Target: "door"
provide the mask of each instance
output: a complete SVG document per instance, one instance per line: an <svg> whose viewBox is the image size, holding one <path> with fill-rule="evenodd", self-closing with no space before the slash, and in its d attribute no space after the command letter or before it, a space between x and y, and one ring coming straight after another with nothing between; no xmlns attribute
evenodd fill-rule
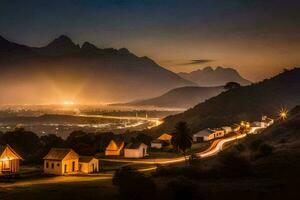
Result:
<svg viewBox="0 0 300 200"><path fill-rule="evenodd" d="M72 164L72 172L76 171L75 170L75 161L73 161Z"/></svg>
<svg viewBox="0 0 300 200"><path fill-rule="evenodd" d="M64 167L64 173L67 173L67 164L65 164Z"/></svg>

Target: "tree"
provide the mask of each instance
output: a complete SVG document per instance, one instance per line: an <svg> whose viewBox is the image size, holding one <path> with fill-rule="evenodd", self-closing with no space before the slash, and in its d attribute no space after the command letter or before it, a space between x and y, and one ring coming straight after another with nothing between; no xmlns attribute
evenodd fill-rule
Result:
<svg viewBox="0 0 300 200"><path fill-rule="evenodd" d="M186 122L180 121L182 122L178 122L175 128L175 131L171 140L171 142L173 146L177 151L181 151L183 154L187 162L186 155L186 150L191 148L192 144L192 138L190 132L190 130Z"/></svg>
<svg viewBox="0 0 300 200"><path fill-rule="evenodd" d="M224 87L224 89L228 90L235 89L241 87L241 85L239 83L235 82L230 82L226 83L226 85Z"/></svg>
<svg viewBox="0 0 300 200"><path fill-rule="evenodd" d="M151 178L147 177L143 174L129 167L122 167L116 171L112 180L113 184L119 188L119 192L121 196L121 199L128 200L146 200L155 199L156 195L156 186L152 180Z"/></svg>

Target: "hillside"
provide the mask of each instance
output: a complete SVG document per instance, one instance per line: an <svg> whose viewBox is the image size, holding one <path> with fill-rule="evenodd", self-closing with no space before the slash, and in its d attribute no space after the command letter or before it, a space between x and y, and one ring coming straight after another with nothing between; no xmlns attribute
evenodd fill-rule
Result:
<svg viewBox="0 0 300 200"><path fill-rule="evenodd" d="M229 68L217 67L215 70L211 67L206 67L206 68L193 71L189 73L183 73L185 72L178 73L178 75L185 79L189 80L196 83L200 86L215 86L224 85L228 82L236 82L241 84L242 85L247 85L251 84L251 82L242 77L235 69Z"/></svg>
<svg viewBox="0 0 300 200"><path fill-rule="evenodd" d="M286 70L282 73L274 77L252 85L238 88L224 92L219 95L199 104L185 112L165 118L164 123L152 131L156 132L165 131L172 131L176 123L180 121L186 121L194 132L207 127L216 127L234 123L244 120L254 121L260 118L262 114L276 117L281 107L291 108L300 103L300 68L296 68L292 70Z"/></svg>
<svg viewBox="0 0 300 200"><path fill-rule="evenodd" d="M163 68L147 57L138 57L125 48L117 49L108 48L106 49L101 49L90 43L86 42L81 46L76 44L67 36L60 36L44 47L30 47L14 43L0 37L0 63L1 67L0 92L5 95L0 99L0 103L21 104L28 103L32 104L51 103L56 103L66 100L70 100L80 103L93 103L125 101L130 101L134 99L148 98L159 95L171 89L179 87L197 85L180 77L176 74L168 70Z"/></svg>
<svg viewBox="0 0 300 200"><path fill-rule="evenodd" d="M141 106L153 106L157 107L178 108L182 108L186 109L195 106L195 105L204 101L210 98L219 94L224 90L222 86L220 87L184 87L173 89L162 95L154 98L134 101L126 104L124 105Z"/></svg>

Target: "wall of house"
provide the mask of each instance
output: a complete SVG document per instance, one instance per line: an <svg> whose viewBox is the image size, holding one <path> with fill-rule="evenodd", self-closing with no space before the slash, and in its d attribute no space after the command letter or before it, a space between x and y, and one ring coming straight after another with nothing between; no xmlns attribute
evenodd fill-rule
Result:
<svg viewBox="0 0 300 200"><path fill-rule="evenodd" d="M63 160L62 163L62 173L65 174L65 173L70 174L77 173L79 170L79 159L69 159L67 160ZM74 163L74 170L72 169L73 161ZM67 166L66 168L66 172L65 169L65 165Z"/></svg>
<svg viewBox="0 0 300 200"><path fill-rule="evenodd" d="M106 157L107 156L120 155L120 153L121 155L120 150L106 150L105 153Z"/></svg>
<svg viewBox="0 0 300 200"><path fill-rule="evenodd" d="M138 149L125 149L124 153L124 157L129 158L140 158L144 157L143 152L143 148L145 149L145 156L147 153L147 149L146 147L141 147Z"/></svg>
<svg viewBox="0 0 300 200"><path fill-rule="evenodd" d="M4 173L15 173L19 171L19 159L14 159L10 160L6 160L0 161L0 175Z"/></svg>
<svg viewBox="0 0 300 200"><path fill-rule="evenodd" d="M92 159L91 162L87 163L79 162L79 166L80 166L79 168L80 172L84 173L88 173L99 172L99 160L97 159ZM94 164L94 168L93 170L93 166Z"/></svg>
<svg viewBox="0 0 300 200"><path fill-rule="evenodd" d="M61 175L63 174L62 166L62 162L60 161L48 160L44 160L44 173L48 174ZM47 164L48 162L48 166Z"/></svg>
<svg viewBox="0 0 300 200"><path fill-rule="evenodd" d="M161 149L162 147L162 143L151 143L151 148Z"/></svg>
<svg viewBox="0 0 300 200"><path fill-rule="evenodd" d="M204 142L205 141L208 141L214 139L215 137L215 135L214 134L210 134L208 135L203 137Z"/></svg>

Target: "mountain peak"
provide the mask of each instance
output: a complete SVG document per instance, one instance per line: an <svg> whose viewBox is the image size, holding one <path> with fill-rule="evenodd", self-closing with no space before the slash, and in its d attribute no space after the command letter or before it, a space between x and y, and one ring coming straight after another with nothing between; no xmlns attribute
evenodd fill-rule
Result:
<svg viewBox="0 0 300 200"><path fill-rule="evenodd" d="M88 42L84 42L82 46L81 45L81 49L86 50L98 50L98 46L97 48L95 45Z"/></svg>
<svg viewBox="0 0 300 200"><path fill-rule="evenodd" d="M61 35L48 44L47 46L40 48L40 53L46 55L55 56L62 55L71 54L79 52L80 48L79 45L74 44L72 40L69 37L65 35Z"/></svg>
<svg viewBox="0 0 300 200"><path fill-rule="evenodd" d="M76 46L73 42L69 37L65 35L63 35L59 36L59 37L55 39L46 46L57 45L61 46L63 45Z"/></svg>

